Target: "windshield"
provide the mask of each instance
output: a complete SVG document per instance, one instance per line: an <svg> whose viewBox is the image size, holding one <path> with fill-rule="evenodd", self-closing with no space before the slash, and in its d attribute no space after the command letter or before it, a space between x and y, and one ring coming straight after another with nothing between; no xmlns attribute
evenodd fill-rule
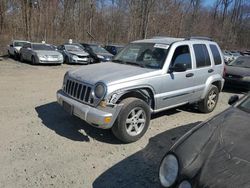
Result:
<svg viewBox="0 0 250 188"><path fill-rule="evenodd" d="M28 42L14 42L14 46L17 47L21 47Z"/></svg>
<svg viewBox="0 0 250 188"><path fill-rule="evenodd" d="M80 47L76 45L65 45L65 49L68 51L79 51L79 52L84 50Z"/></svg>
<svg viewBox="0 0 250 188"><path fill-rule="evenodd" d="M125 47L121 52L114 57L113 61L115 62L129 64L138 65L143 67L156 69L160 69L163 67L168 51L168 47L170 46L165 44L145 43L131 43Z"/></svg>
<svg viewBox="0 0 250 188"><path fill-rule="evenodd" d="M250 57L240 57L228 64L228 66L242 67L246 68L250 68Z"/></svg>
<svg viewBox="0 0 250 188"><path fill-rule="evenodd" d="M54 50L52 46L48 44L32 44L33 51L34 50L50 50L48 51Z"/></svg>
<svg viewBox="0 0 250 188"><path fill-rule="evenodd" d="M101 47L97 45L90 45L90 47L93 51L93 52L98 54L99 53L110 53L108 51Z"/></svg>
<svg viewBox="0 0 250 188"><path fill-rule="evenodd" d="M247 112L250 113L250 95L248 95L248 97L237 107L240 108L242 110Z"/></svg>

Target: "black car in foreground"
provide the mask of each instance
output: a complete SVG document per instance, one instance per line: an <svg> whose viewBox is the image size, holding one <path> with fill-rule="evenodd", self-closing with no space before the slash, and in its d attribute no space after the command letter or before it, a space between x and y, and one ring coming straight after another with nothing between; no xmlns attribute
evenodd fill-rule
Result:
<svg viewBox="0 0 250 188"><path fill-rule="evenodd" d="M250 56L243 56L239 57L227 65L226 68L224 79L225 79L225 87L237 88L242 89L249 90L250 92Z"/></svg>
<svg viewBox="0 0 250 188"><path fill-rule="evenodd" d="M162 187L194 188L203 187L208 188L212 187L221 188L250 188L250 105L250 92L248 95L244 96L240 101L238 96L232 96L229 101L231 107L207 121L200 124L194 127L177 141L162 159L159 170L159 177Z"/></svg>

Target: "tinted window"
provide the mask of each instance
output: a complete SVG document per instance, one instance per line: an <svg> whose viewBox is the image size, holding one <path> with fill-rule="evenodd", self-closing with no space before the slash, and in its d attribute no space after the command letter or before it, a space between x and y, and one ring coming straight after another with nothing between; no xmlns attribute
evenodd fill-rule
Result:
<svg viewBox="0 0 250 188"><path fill-rule="evenodd" d="M53 50L54 50L50 45L46 44L34 44L32 46L34 51L35 50L50 50L48 51Z"/></svg>
<svg viewBox="0 0 250 188"><path fill-rule="evenodd" d="M187 68L187 69L191 69L192 66L191 61L190 51L188 46L186 45L184 46L180 46L176 48L171 62L171 66L173 66L177 64L186 64Z"/></svg>
<svg viewBox="0 0 250 188"><path fill-rule="evenodd" d="M202 67L210 66L211 64L211 63L208 52L206 46L207 45L201 44L195 44L193 45L196 59L196 62L197 68Z"/></svg>
<svg viewBox="0 0 250 188"><path fill-rule="evenodd" d="M211 49L214 60L215 65L217 65L222 63L220 54L218 49L216 45L210 45L210 49Z"/></svg>
<svg viewBox="0 0 250 188"><path fill-rule="evenodd" d="M241 67L246 68L250 68L250 57L246 56L242 56L244 57L239 57L230 63L229 62L228 66Z"/></svg>

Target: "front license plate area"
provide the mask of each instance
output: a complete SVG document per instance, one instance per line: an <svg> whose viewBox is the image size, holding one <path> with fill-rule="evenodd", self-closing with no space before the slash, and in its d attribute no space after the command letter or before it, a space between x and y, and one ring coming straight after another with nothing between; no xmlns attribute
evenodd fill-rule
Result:
<svg viewBox="0 0 250 188"><path fill-rule="evenodd" d="M73 106L68 103L64 101L63 101L62 105L65 111L71 114L73 113Z"/></svg>

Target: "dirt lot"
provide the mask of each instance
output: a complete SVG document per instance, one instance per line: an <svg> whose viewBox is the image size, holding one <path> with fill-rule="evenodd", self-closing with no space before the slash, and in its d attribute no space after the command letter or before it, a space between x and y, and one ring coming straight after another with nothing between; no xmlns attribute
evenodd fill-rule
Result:
<svg viewBox="0 0 250 188"><path fill-rule="evenodd" d="M92 187L159 187L157 173L159 162L166 151L176 140L180 136L196 124L219 112L228 107L227 100L233 94L225 92L221 93L219 103L215 111L210 114L202 114L192 111L185 107L179 108L161 113L153 116L150 128L146 134L142 139L135 143L125 145L116 140L109 130L100 130L92 127L75 117L68 115L56 102L56 91L61 87L63 75L69 69L78 67L76 66L33 66L7 59L0 62L0 182L0 187L81 187L85 188Z"/></svg>

